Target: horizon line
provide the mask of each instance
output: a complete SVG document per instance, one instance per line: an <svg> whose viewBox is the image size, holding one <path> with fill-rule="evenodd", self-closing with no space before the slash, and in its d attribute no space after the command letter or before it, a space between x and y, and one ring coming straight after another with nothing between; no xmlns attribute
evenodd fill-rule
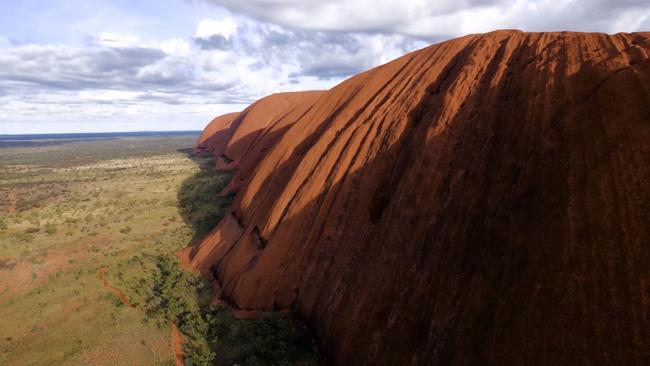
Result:
<svg viewBox="0 0 650 366"><path fill-rule="evenodd" d="M69 135L79 135L102 134L118 134L116 133L125 134L152 133L180 133L201 132L204 130L140 130L136 131L110 131L88 132L59 132L51 133L47 132L27 133L23 133L7 134L1 133L0 138L4 137L25 136L41 136L48 135L46 136Z"/></svg>

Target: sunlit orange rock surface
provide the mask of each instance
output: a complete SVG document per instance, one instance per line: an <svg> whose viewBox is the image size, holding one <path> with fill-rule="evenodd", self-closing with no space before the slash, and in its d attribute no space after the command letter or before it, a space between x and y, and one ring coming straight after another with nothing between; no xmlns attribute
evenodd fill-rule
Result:
<svg viewBox="0 0 650 366"><path fill-rule="evenodd" d="M229 188L238 192L230 214L196 246L180 253L186 264L213 276L220 287L219 297L242 309L289 310L312 329L330 363L341 365L650 365L650 33L615 34L497 32L472 35L428 47L356 76L323 93L311 93L299 103L284 101L256 111L256 106L278 95L261 100L235 118L223 116L208 127L206 136L228 130L228 137L215 143L217 156L228 156L221 168L241 168Z"/></svg>
<svg viewBox="0 0 650 366"><path fill-rule="evenodd" d="M228 142L230 137L229 130L232 123L240 113L238 112L221 115L215 118L207 125L200 136L194 149L194 154L202 154L211 155L215 153L215 151L222 151Z"/></svg>
<svg viewBox="0 0 650 366"><path fill-rule="evenodd" d="M221 169L232 169L237 168L242 157L249 153L250 146L257 145L256 140L262 135L276 134L283 131L287 127L282 117L287 114L306 101L310 101L324 92L318 91L279 93L268 96L257 101L240 113L231 113L216 117L207 126L198 140L195 149L195 153L213 153L217 159L216 166Z"/></svg>

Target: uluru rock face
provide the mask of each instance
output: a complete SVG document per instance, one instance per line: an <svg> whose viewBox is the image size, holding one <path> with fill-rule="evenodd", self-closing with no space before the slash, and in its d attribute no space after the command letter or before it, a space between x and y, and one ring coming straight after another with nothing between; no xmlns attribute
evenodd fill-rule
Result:
<svg viewBox="0 0 650 366"><path fill-rule="evenodd" d="M225 169L233 169L238 168L240 159L249 152L250 147L256 144L256 140L262 133L275 135L284 125L278 127L279 122L285 114L289 113L304 102L309 102L324 92L318 91L305 91L273 94L257 101L240 113L231 113L217 117L210 122L200 137L195 148L196 153L212 152L217 158L216 168Z"/></svg>
<svg viewBox="0 0 650 366"><path fill-rule="evenodd" d="M207 125L198 139L194 151L195 154L215 155L215 151L220 151L224 149L228 142L231 136L228 132L233 121L239 116L239 112L235 112L222 115L215 118Z"/></svg>
<svg viewBox="0 0 650 366"><path fill-rule="evenodd" d="M232 211L198 246L183 252L188 265L213 275L221 288L220 297L243 309L289 309L314 330L323 351L334 365L485 365L650 364L650 33L621 34L543 33L500 31L482 35L472 35L431 46L354 77L274 121L288 127L246 163L247 175L238 183Z"/></svg>

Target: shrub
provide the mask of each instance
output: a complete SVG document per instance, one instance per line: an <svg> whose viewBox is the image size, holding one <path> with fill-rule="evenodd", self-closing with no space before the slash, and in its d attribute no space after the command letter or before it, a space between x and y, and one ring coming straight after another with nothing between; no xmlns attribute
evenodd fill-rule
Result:
<svg viewBox="0 0 650 366"><path fill-rule="evenodd" d="M133 229L129 226L127 226L123 228L118 231L123 234L127 234L131 232L132 230Z"/></svg>
<svg viewBox="0 0 650 366"><path fill-rule="evenodd" d="M202 318L199 302L202 293L207 287L201 279L181 269L177 258L172 256L159 256L154 259L155 267L150 276L146 281L147 285L138 284L136 287L150 289L149 293L145 295L143 306L146 314L161 327L168 326L169 322L175 321L181 331L185 335L184 348L187 357L192 360L192 364L203 365L210 365L215 356L208 346L205 336L207 332L207 326Z"/></svg>
<svg viewBox="0 0 650 366"><path fill-rule="evenodd" d="M0 269L6 269L11 270L15 267L17 263L15 262L13 262L8 259L0 259Z"/></svg>
<svg viewBox="0 0 650 366"><path fill-rule="evenodd" d="M51 224L50 224L46 226L45 231L48 235L54 235L57 231L57 227Z"/></svg>
<svg viewBox="0 0 650 366"><path fill-rule="evenodd" d="M313 352L313 344L309 336L303 331L291 319L281 317L277 314L270 312L261 313L256 319L240 320L234 318L228 309L221 307L211 307L205 314L205 318L208 325L208 341L217 356L217 364L224 365L294 365L299 362L303 363L317 364L318 360Z"/></svg>
<svg viewBox="0 0 650 366"><path fill-rule="evenodd" d="M123 306L124 305L120 299L116 296L113 294L108 292L104 294L104 298L112 304L113 306L118 307L118 308Z"/></svg>

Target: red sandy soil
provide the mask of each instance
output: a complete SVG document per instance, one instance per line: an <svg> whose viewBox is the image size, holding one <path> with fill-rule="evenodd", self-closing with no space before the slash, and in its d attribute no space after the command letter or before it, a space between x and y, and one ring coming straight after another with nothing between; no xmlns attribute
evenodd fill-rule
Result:
<svg viewBox="0 0 650 366"><path fill-rule="evenodd" d="M333 88L286 110L265 109L259 122L252 118L256 105L249 106L246 132L257 131L254 139L243 139L244 133L233 133L216 155L227 153L236 163L219 165L225 168L240 167L231 187L238 192L229 215L198 245L181 253L184 264L213 276L220 285L220 297L242 309L289 309L317 333L322 350L335 365L521 364L650 365L650 217L650 33L527 33L516 31L499 31L463 37L425 48L351 78Z"/></svg>
<svg viewBox="0 0 650 366"><path fill-rule="evenodd" d="M4 302L28 292L30 289L47 284L50 279L50 275L54 275L59 272L68 270L71 267L70 260L83 260L87 257L87 253L70 248L61 248L60 250L47 252L40 263L36 264L31 263L27 260L20 257L6 257L1 259L7 262L8 268L0 269L0 303ZM32 278L35 273L36 278Z"/></svg>
<svg viewBox="0 0 650 366"><path fill-rule="evenodd" d="M11 214L15 213L16 209L17 199L17 194L15 190L13 190L9 193L8 198L9 202L9 206L7 209L7 214Z"/></svg>
<svg viewBox="0 0 650 366"><path fill-rule="evenodd" d="M134 307L133 306L129 301L125 294L121 289L113 287L110 285L105 277L105 273L107 270L107 268L102 268L98 273L98 278L103 281L102 282L104 288L113 293L114 293L123 304L130 307Z"/></svg>
<svg viewBox="0 0 650 366"><path fill-rule="evenodd" d="M171 323L171 333L172 345L175 357L175 362L176 366L184 366L184 355L182 346L183 342L182 336L180 332L175 323Z"/></svg>

